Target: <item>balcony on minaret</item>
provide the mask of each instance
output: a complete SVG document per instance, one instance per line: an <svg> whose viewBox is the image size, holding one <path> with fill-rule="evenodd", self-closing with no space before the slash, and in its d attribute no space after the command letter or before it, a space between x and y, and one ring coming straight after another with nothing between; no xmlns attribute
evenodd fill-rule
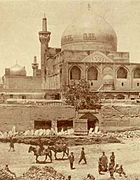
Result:
<svg viewBox="0 0 140 180"><path fill-rule="evenodd" d="M42 20L42 31L39 32L39 39L41 43L47 45L47 47L50 40L50 36L51 32L47 31L47 19L45 16Z"/></svg>

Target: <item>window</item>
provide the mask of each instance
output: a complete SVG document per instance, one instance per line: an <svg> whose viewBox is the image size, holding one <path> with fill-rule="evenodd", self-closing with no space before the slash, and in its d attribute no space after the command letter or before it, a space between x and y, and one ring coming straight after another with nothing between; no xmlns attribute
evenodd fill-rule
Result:
<svg viewBox="0 0 140 180"><path fill-rule="evenodd" d="M87 72L87 79L90 80L97 80L98 76L98 70L94 67L90 67Z"/></svg>
<svg viewBox="0 0 140 180"><path fill-rule="evenodd" d="M127 71L124 67L120 67L117 72L117 78L122 79L127 79Z"/></svg>
<svg viewBox="0 0 140 180"><path fill-rule="evenodd" d="M73 80L80 80L81 78L81 71L77 66L73 66L71 70L70 71L70 79Z"/></svg>
<svg viewBox="0 0 140 180"><path fill-rule="evenodd" d="M122 86L124 86L124 83L122 81Z"/></svg>
<svg viewBox="0 0 140 180"><path fill-rule="evenodd" d="M51 121L46 121L48 120L44 121L34 121L34 128L37 129L51 129Z"/></svg>
<svg viewBox="0 0 140 180"><path fill-rule="evenodd" d="M95 34L93 33L84 33L83 36L83 40L96 40Z"/></svg>
<svg viewBox="0 0 140 180"><path fill-rule="evenodd" d="M140 68L136 68L134 71L134 78L140 78Z"/></svg>
<svg viewBox="0 0 140 180"><path fill-rule="evenodd" d="M93 82L91 82L91 86L93 86Z"/></svg>
<svg viewBox="0 0 140 180"><path fill-rule="evenodd" d="M13 94L10 94L10 98L13 98Z"/></svg>
<svg viewBox="0 0 140 180"><path fill-rule="evenodd" d="M26 99L26 96L24 95L22 95L22 99Z"/></svg>
<svg viewBox="0 0 140 180"><path fill-rule="evenodd" d="M137 86L139 86L139 83L137 83Z"/></svg>

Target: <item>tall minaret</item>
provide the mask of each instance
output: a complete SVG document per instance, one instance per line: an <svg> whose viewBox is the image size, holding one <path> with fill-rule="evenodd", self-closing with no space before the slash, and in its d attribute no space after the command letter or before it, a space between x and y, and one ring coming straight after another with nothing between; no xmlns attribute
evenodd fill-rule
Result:
<svg viewBox="0 0 140 180"><path fill-rule="evenodd" d="M42 20L42 31L39 32L39 38L41 45L41 72L43 83L43 85L46 78L45 75L46 77L46 73L45 60L47 56L48 46L50 40L50 36L51 32L47 31L47 20L45 16L44 14L44 18Z"/></svg>

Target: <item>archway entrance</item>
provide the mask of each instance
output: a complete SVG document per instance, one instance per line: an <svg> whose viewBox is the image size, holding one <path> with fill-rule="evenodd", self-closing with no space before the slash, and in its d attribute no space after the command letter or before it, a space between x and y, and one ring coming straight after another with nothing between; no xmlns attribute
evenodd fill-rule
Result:
<svg viewBox="0 0 140 180"><path fill-rule="evenodd" d="M95 129L95 127L99 124L99 120L98 119L93 113L88 112L86 113L79 118L82 119L87 119L87 127L89 131L91 128Z"/></svg>

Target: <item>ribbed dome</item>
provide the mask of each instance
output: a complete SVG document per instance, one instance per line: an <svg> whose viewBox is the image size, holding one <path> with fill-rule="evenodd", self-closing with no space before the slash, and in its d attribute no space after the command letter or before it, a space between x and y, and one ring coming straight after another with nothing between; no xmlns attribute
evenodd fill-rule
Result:
<svg viewBox="0 0 140 180"><path fill-rule="evenodd" d="M26 72L25 67L23 67L17 64L16 64L10 68L10 75L15 76L26 76Z"/></svg>
<svg viewBox="0 0 140 180"><path fill-rule="evenodd" d="M62 36L61 41L62 50L89 50L108 51L116 51L117 49L117 37L115 32L113 29L102 17L98 16L97 16L89 10L82 15L70 25L67 27Z"/></svg>

